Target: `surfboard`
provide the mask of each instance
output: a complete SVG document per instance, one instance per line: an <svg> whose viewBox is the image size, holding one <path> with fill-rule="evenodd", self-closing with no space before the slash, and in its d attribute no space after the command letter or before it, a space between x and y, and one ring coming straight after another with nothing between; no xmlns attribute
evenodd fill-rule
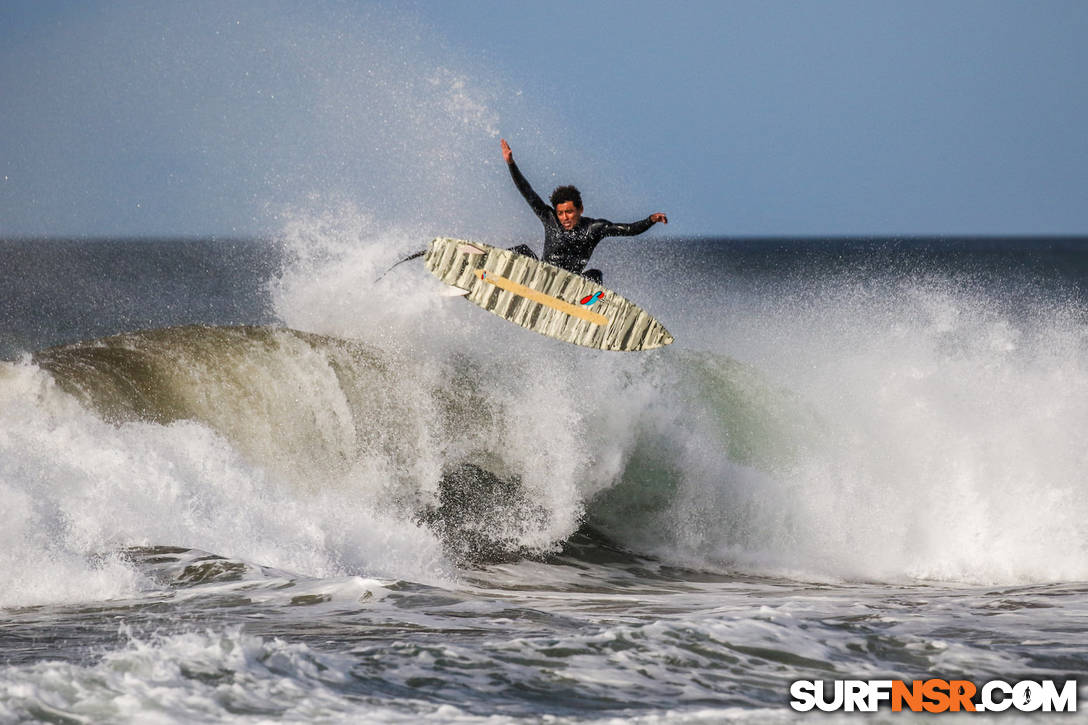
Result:
<svg viewBox="0 0 1088 725"><path fill-rule="evenodd" d="M473 241L439 237L431 242L423 258L427 269L474 304L524 328L565 342L602 350L634 351L658 348L672 343L674 339L661 323L639 306L620 295L586 278L548 263L504 249Z"/></svg>

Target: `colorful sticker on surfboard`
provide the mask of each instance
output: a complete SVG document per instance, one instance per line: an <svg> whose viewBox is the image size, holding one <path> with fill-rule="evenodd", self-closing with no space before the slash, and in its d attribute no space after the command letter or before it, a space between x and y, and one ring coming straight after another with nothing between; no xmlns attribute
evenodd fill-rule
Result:
<svg viewBox="0 0 1088 725"><path fill-rule="evenodd" d="M593 294L585 297L580 301L580 305L589 306L596 302L602 295L602 291L598 291Z"/></svg>

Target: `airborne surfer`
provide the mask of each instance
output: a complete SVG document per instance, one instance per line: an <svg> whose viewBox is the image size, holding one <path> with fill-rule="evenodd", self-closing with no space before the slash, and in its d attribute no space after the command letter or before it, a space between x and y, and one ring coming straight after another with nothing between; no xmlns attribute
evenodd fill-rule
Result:
<svg viewBox="0 0 1088 725"><path fill-rule="evenodd" d="M596 246L604 237L641 235L656 223L668 223L666 214L654 213L639 222L617 223L583 216L583 205L579 190L573 186L558 186L550 196L551 206L547 205L533 189L517 167L510 147L505 139L501 139L502 154L517 188L542 223L545 231L543 261L550 263L602 284L602 272L596 269L585 269ZM512 250L536 259L535 253L526 245L519 245Z"/></svg>

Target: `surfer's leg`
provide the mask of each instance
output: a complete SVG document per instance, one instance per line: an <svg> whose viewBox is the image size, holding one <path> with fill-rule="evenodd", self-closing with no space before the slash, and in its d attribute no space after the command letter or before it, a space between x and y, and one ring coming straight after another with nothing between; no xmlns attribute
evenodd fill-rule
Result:
<svg viewBox="0 0 1088 725"><path fill-rule="evenodd" d="M537 255L533 251L528 245L522 244L514 247L507 248L511 251L528 257L534 260L538 259Z"/></svg>
<svg viewBox="0 0 1088 725"><path fill-rule="evenodd" d="M582 272L580 275L591 280L598 284L603 286L603 275L600 269L589 269Z"/></svg>

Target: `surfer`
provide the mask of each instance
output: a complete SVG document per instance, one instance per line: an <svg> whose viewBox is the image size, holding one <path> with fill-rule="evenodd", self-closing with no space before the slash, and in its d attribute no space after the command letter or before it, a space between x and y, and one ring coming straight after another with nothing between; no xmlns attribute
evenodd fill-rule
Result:
<svg viewBox="0 0 1088 725"><path fill-rule="evenodd" d="M517 167L511 150L505 139L501 139L502 153L515 185L543 224L545 232L543 261L547 262L581 275L601 284L603 277L600 270L585 268L596 246L604 237L640 235L656 223L668 223L666 214L654 213L640 221L629 223L617 223L583 216L583 205L579 190L573 186L559 186L552 193L550 207L539 197ZM512 250L536 259L537 257L527 245L518 245Z"/></svg>

